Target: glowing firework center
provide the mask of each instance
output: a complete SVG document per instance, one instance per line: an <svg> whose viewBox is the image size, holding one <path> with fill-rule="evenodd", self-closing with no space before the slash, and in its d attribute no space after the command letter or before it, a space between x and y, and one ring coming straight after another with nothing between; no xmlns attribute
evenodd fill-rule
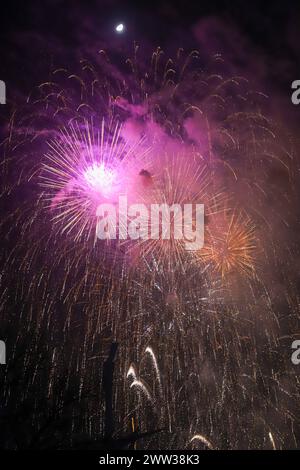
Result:
<svg viewBox="0 0 300 470"><path fill-rule="evenodd" d="M108 196L113 190L113 186L116 179L116 172L111 169L107 168L104 163L99 164L94 163L84 171L84 177L90 188L95 191L100 193L104 196Z"/></svg>

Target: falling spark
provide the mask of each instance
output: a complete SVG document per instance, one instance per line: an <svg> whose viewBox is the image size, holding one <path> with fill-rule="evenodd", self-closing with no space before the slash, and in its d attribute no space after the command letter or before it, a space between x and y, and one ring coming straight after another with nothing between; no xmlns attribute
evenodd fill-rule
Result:
<svg viewBox="0 0 300 470"><path fill-rule="evenodd" d="M132 377L135 381L137 377L135 369L133 365L130 365L126 376L127 378Z"/></svg>
<svg viewBox="0 0 300 470"><path fill-rule="evenodd" d="M276 450L276 446L275 443L273 436L271 432L269 432L269 436L273 449Z"/></svg>
<svg viewBox="0 0 300 470"><path fill-rule="evenodd" d="M200 434L195 434L190 441L191 442L195 441L193 440L198 440L206 445L209 449L213 450L213 446L209 440L204 436Z"/></svg>
<svg viewBox="0 0 300 470"><path fill-rule="evenodd" d="M138 390L142 391L145 396L146 396L148 400L152 402L152 398L150 393L147 387L143 382L142 380L135 380L131 383L130 388L137 387Z"/></svg>

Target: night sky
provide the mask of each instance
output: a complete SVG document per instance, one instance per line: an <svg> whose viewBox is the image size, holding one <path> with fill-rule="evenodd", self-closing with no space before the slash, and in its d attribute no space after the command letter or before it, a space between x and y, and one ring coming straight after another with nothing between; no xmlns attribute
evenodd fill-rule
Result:
<svg viewBox="0 0 300 470"><path fill-rule="evenodd" d="M297 77L300 55L298 35L298 27L300 19L300 7L298 1L289 1L287 5L282 1L255 1L245 7L242 1L228 1L190 2L178 1L142 2L110 0L92 1L86 3L77 1L45 0L42 7L39 1L21 2L5 2L1 9L0 53L1 57L1 78L8 83L8 102L14 102L17 95L28 94L33 86L41 82L53 67L59 66L67 61L76 65L79 58L89 52L97 50L98 46L104 49L108 47L114 52L129 55L132 51L134 41L143 47L146 55L158 45L171 55L180 47L190 50L198 47L204 57L219 53L239 72L255 78L262 90L280 97L281 113L287 106L289 109L286 118L294 122L298 115L297 109L289 106L290 98L289 90L291 82ZM124 34L117 35L114 30L115 25L122 21L126 26Z"/></svg>
<svg viewBox="0 0 300 470"><path fill-rule="evenodd" d="M267 64L268 72L277 83L283 86L285 81L296 73L299 60L298 29L300 13L299 2L293 1L286 3L281 1L269 2L254 1L246 7L243 1L213 1L205 2L163 1L159 2L109 1L94 1L86 2L54 0L44 2L42 7L39 2L4 2L1 11L1 71L5 78L18 79L13 70L18 70L24 81L30 77L57 54L55 46L74 55L74 51L83 50L96 42L119 48L130 49L133 40L153 48L157 46L171 50L176 49L179 43L181 47L192 48L202 43L197 38L197 26L214 20L214 27L205 31L212 44L208 46L215 52L231 52L226 49L241 47L240 55L233 59L243 67L250 60L249 53L262 55ZM126 24L126 33L117 39L113 33L114 25L120 21ZM243 39L241 44L234 43L225 33L229 31Z"/></svg>

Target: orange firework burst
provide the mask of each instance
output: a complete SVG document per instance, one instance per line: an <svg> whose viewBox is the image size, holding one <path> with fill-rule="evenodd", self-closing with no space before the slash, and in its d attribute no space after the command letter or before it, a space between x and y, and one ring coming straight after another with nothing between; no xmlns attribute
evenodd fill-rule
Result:
<svg viewBox="0 0 300 470"><path fill-rule="evenodd" d="M223 221L209 229L207 236L207 240L204 245L204 248L198 252L197 256L202 262L210 264L215 272L218 272L224 278L227 274L237 272L245 275L249 277L253 275L255 271L254 254L257 244L255 233L255 226L249 217L240 213L234 212L231 214L224 215Z"/></svg>

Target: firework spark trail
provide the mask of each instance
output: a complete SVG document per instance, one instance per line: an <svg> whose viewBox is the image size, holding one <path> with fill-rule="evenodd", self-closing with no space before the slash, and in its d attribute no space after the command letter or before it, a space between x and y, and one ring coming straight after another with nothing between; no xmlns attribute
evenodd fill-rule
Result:
<svg viewBox="0 0 300 470"><path fill-rule="evenodd" d="M138 390L142 391L149 401L152 402L152 398L147 386L141 379L139 380L135 380L131 383L130 388L137 387L138 389Z"/></svg>
<svg viewBox="0 0 300 470"><path fill-rule="evenodd" d="M147 347L145 350L145 353L149 353L149 354L151 357L155 370L157 379L159 384L160 390L162 390L161 380L160 373L156 358L152 348L151 347Z"/></svg>
<svg viewBox="0 0 300 470"><path fill-rule="evenodd" d="M276 450L276 446L275 443L273 436L271 432L269 432L269 436L273 449Z"/></svg>
<svg viewBox="0 0 300 470"><path fill-rule="evenodd" d="M213 446L209 440L202 435L198 434L197 434L193 436L190 442L192 442L196 440L198 440L203 443L210 449L212 450L213 448Z"/></svg>
<svg viewBox="0 0 300 470"><path fill-rule="evenodd" d="M135 369L133 365L130 365L130 366L127 373L126 377L129 378L127 377L132 377L135 381L137 377Z"/></svg>

